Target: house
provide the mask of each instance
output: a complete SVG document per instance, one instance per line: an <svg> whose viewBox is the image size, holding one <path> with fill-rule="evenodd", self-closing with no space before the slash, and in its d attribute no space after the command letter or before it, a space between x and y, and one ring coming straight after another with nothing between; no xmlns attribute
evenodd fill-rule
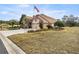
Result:
<svg viewBox="0 0 79 59"><path fill-rule="evenodd" d="M53 18L43 14L36 14L38 15L33 15L33 17L30 17L26 16L25 21L27 18L27 21L22 22L25 24L23 25L26 29L27 28L40 29L44 29L47 28L48 24L50 26L54 26L54 24L56 21L57 20Z"/></svg>
<svg viewBox="0 0 79 59"><path fill-rule="evenodd" d="M37 29L42 29L45 28L43 29L47 28L48 24L50 26L54 26L54 23L57 21L55 19L43 14L37 14L39 15L34 15L32 21L32 28Z"/></svg>

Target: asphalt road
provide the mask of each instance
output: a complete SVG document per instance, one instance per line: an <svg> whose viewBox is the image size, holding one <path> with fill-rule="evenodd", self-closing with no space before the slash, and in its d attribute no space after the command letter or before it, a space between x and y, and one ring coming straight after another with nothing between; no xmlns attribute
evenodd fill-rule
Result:
<svg viewBox="0 0 79 59"><path fill-rule="evenodd" d="M2 41L1 40L0 38L0 54L8 54L8 53Z"/></svg>

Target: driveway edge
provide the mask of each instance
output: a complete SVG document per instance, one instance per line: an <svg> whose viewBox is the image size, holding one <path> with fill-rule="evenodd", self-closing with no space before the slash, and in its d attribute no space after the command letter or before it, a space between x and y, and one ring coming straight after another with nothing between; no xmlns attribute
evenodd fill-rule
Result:
<svg viewBox="0 0 79 59"><path fill-rule="evenodd" d="M5 47L9 54L25 54L25 52L21 49L9 39L6 37L1 33L0 32L0 37Z"/></svg>

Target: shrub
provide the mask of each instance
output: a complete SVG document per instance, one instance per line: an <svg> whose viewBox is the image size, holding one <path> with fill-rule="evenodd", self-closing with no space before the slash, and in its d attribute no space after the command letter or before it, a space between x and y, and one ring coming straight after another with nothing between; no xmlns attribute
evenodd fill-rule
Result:
<svg viewBox="0 0 79 59"><path fill-rule="evenodd" d="M65 26L64 22L60 21L58 21L54 23L54 26L63 27Z"/></svg>
<svg viewBox="0 0 79 59"><path fill-rule="evenodd" d="M52 29L53 27L51 25L47 25L48 29Z"/></svg>

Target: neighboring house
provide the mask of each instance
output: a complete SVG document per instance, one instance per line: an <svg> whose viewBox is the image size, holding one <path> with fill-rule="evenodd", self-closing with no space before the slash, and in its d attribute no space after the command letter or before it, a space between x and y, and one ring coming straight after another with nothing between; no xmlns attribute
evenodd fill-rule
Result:
<svg viewBox="0 0 79 59"><path fill-rule="evenodd" d="M27 28L40 29L47 28L48 24L50 26L54 26L54 24L56 21L57 20L53 18L43 14L38 14L36 15L32 16L34 17L27 17L26 15L26 19L30 19L26 22L25 20L24 23L24 27Z"/></svg>

